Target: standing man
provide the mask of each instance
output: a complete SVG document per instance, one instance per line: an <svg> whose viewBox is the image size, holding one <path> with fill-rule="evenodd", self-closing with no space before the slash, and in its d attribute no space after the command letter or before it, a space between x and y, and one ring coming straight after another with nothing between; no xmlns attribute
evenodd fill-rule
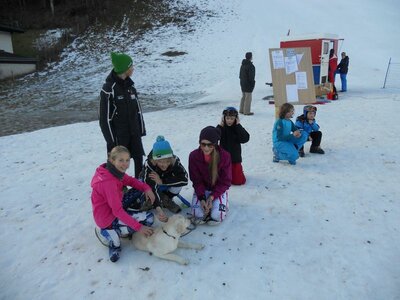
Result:
<svg viewBox="0 0 400 300"><path fill-rule="evenodd" d="M349 61L349 58L344 51L341 54L341 60L338 66L337 67L337 73L341 74L340 75L341 83L341 91L339 92L346 92L347 90L347 77Z"/></svg>
<svg viewBox="0 0 400 300"><path fill-rule="evenodd" d="M107 77L100 94L100 100L99 121L102 132L107 144L107 152L109 153L113 147L120 145L124 146L129 150L135 166L135 176L137 179L143 167L143 155L145 154L142 143L142 136L146 135L145 126L143 118L142 111L134 84L131 78L134 69L132 58L126 54L112 52L111 57L113 69Z"/></svg>
<svg viewBox="0 0 400 300"><path fill-rule="evenodd" d="M240 104L239 112L245 115L252 115L254 114L251 110L252 95L255 85L255 68L252 62L252 52L247 52L245 55L245 59L242 60L242 64L240 69L240 73L239 75L241 88L242 92L242 96Z"/></svg>

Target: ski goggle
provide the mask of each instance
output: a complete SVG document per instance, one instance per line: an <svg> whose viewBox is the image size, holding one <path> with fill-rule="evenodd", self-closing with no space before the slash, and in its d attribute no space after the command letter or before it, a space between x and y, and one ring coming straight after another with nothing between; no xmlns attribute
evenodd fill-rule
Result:
<svg viewBox="0 0 400 300"><path fill-rule="evenodd" d="M317 107L310 105L308 105L304 107L304 111L307 112L317 112Z"/></svg>
<svg viewBox="0 0 400 300"><path fill-rule="evenodd" d="M238 112L236 108L234 107L226 107L223 111L223 115L226 116L233 116L237 117L238 116Z"/></svg>

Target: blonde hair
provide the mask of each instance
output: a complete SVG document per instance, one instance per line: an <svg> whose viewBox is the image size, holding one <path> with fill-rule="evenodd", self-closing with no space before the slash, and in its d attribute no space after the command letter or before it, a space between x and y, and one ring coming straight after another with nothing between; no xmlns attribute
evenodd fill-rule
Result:
<svg viewBox="0 0 400 300"><path fill-rule="evenodd" d="M116 159L118 155L122 153L126 153L130 155L130 153L128 149L126 147L122 146L115 146L110 152L108 155L108 160L114 161Z"/></svg>
<svg viewBox="0 0 400 300"><path fill-rule="evenodd" d="M213 152L211 154L211 160L209 164L209 171L210 173L212 186L214 186L218 178L218 164L220 159L220 155L215 145Z"/></svg>

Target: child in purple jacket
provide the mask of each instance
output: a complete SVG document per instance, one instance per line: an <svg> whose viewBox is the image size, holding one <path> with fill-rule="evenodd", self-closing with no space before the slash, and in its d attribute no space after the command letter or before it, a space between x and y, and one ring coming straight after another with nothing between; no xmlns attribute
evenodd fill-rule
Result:
<svg viewBox="0 0 400 300"><path fill-rule="evenodd" d="M212 126L208 126L201 130L199 140L199 147L191 152L189 156L189 175L194 187L194 193L192 201L192 213L197 223L206 223L210 225L217 225L225 218L228 207L228 196L227 191L231 184L232 175L231 168L231 155L217 144L220 139L220 130Z"/></svg>

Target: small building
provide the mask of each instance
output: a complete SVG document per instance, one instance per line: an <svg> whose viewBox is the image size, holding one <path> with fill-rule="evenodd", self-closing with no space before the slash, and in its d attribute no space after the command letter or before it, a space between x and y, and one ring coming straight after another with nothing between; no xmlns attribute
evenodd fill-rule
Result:
<svg viewBox="0 0 400 300"><path fill-rule="evenodd" d="M329 53L332 48L334 49L336 56L337 54L339 41L344 40L340 38L335 34L310 34L312 35L298 36L288 36L282 39L280 43L280 48L294 48L307 47L311 48L312 68L313 68L314 84L317 85L327 83L328 81Z"/></svg>
<svg viewBox="0 0 400 300"><path fill-rule="evenodd" d="M12 78L26 74L36 71L37 59L24 57L20 56L14 54L12 40L12 33L23 33L24 31L18 28L14 27L0 25L0 80L8 78Z"/></svg>

